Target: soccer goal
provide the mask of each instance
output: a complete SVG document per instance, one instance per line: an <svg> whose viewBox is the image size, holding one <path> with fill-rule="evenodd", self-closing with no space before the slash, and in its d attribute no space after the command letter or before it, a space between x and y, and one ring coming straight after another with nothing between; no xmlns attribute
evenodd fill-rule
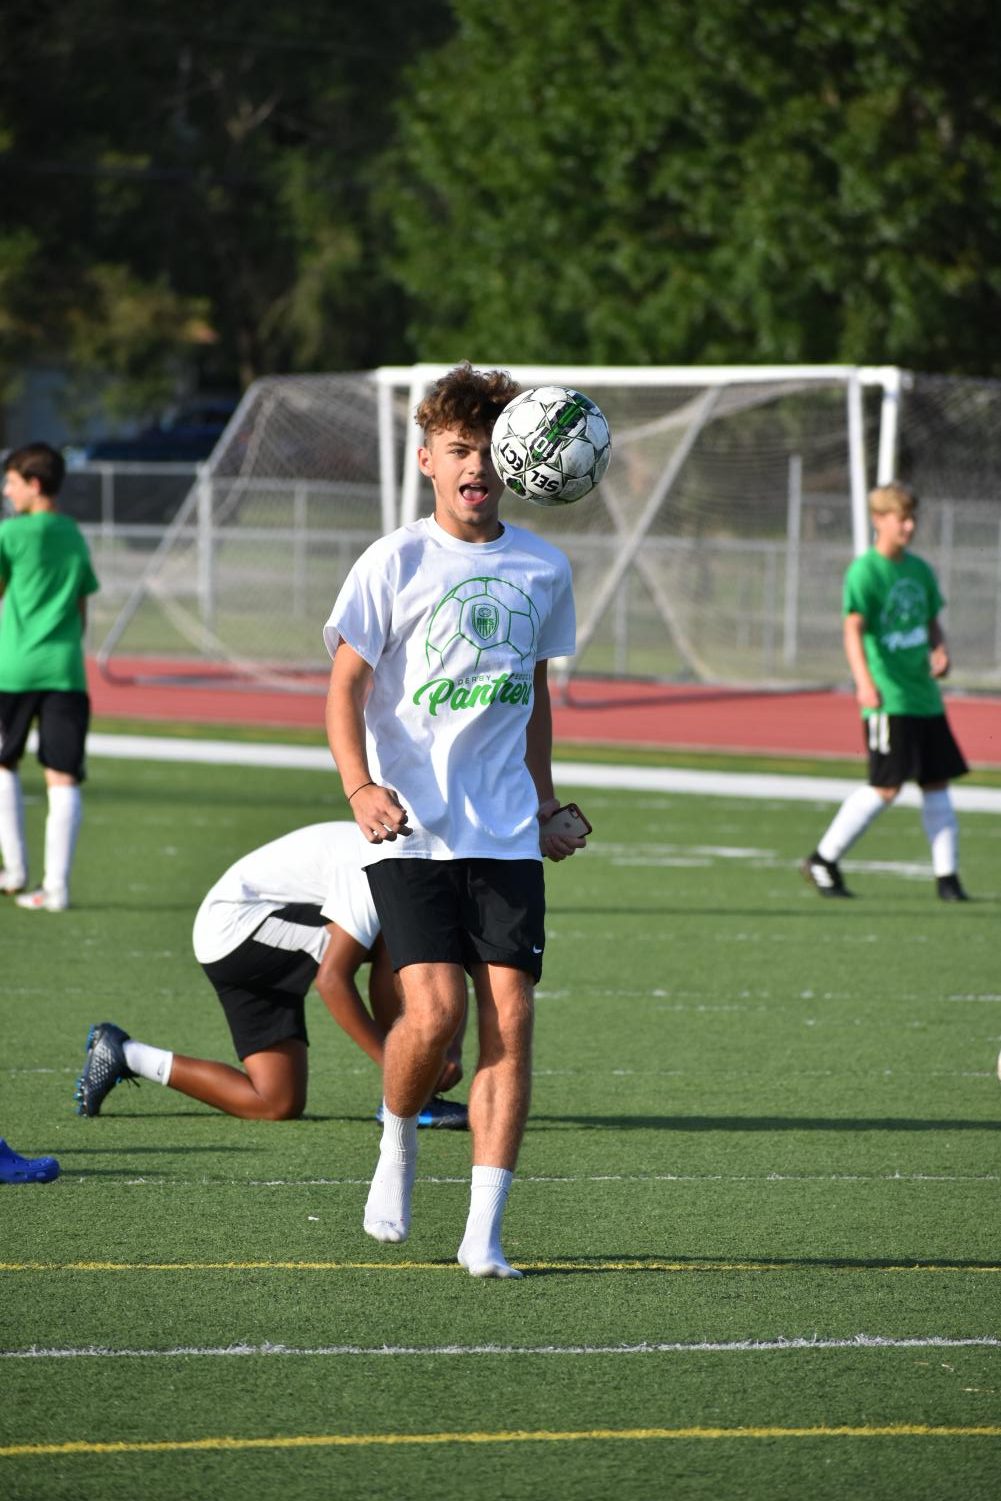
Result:
<svg viewBox="0 0 1001 1501"><path fill-rule="evenodd" d="M1001 384L913 375L893 367L587 367L506 365L521 387L554 383L581 389L603 408L613 435L613 459L598 489L572 506L544 510L509 494L503 514L560 544L573 563L579 622L577 656L558 667L565 682L573 674L751 685L815 685L845 680L839 629L841 575L851 556L868 546L867 490L896 475L916 485L923 500L921 550L938 569L951 610L950 635L967 681L990 687L1001 680ZM273 377L253 385L177 514L151 552L121 548L101 560L106 597L116 602L97 652L105 671L156 673L221 668L290 686L327 669L319 631L340 585L357 555L381 533L430 509L430 490L417 468L414 411L429 383L450 367L418 364L355 374Z"/></svg>

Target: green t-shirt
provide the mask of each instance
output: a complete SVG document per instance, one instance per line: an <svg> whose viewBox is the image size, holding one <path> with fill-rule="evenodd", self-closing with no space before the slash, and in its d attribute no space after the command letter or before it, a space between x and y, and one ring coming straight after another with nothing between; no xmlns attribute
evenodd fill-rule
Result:
<svg viewBox="0 0 1001 1501"><path fill-rule="evenodd" d="M868 666L882 698L882 713L927 717L944 713L938 683L931 676L929 654L929 626L944 604L932 568L921 559L906 552L897 560L887 559L872 547L853 561L846 572L843 591L843 614L855 613L863 617L863 643ZM864 717L879 711L863 710Z"/></svg>
<svg viewBox="0 0 1001 1501"><path fill-rule="evenodd" d="M99 589L85 540L74 520L58 511L40 511L13 516L0 524L0 579L5 587L0 602L0 692L19 692L42 690L86 691L80 599Z"/></svg>

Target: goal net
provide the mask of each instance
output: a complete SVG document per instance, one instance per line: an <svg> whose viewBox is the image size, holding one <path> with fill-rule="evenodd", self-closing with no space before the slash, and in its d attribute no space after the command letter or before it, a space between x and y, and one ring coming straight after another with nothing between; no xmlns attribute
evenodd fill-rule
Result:
<svg viewBox="0 0 1001 1501"><path fill-rule="evenodd" d="M503 514L558 543L572 560L578 609L578 651L560 674L780 686L840 683L847 679L840 641L841 578L849 559L868 544L868 486L896 475L914 484L922 498L920 550L937 567L950 608L948 625L960 682L987 687L1001 682L1001 385L912 375L888 367L591 368L506 366L521 385L562 384L582 389L603 408L613 435L613 460L599 488L573 506L545 510L507 494ZM328 669L320 632L337 591L357 555L386 529L431 510L431 491L417 470L414 410L428 384L447 366L413 366L342 375L272 377L254 384L173 520L149 552L131 544L101 557L106 608L98 657L107 672L229 671L293 686Z"/></svg>

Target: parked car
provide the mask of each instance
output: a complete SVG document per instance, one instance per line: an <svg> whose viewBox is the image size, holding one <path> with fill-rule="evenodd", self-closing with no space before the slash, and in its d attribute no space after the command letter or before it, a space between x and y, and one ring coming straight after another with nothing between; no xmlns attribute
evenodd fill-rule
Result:
<svg viewBox="0 0 1001 1501"><path fill-rule="evenodd" d="M73 467L97 462L150 464L167 463L196 463L207 459L238 405L238 398L196 398L178 407L158 421L129 438L114 437L100 438L72 446L66 456Z"/></svg>

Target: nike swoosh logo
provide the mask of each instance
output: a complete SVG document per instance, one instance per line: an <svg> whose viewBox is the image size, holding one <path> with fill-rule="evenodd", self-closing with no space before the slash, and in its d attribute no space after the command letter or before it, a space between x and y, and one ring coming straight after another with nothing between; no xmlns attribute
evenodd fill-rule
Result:
<svg viewBox="0 0 1001 1501"><path fill-rule="evenodd" d="M540 955L543 951L542 947L533 946L532 950L533 954Z"/></svg>

